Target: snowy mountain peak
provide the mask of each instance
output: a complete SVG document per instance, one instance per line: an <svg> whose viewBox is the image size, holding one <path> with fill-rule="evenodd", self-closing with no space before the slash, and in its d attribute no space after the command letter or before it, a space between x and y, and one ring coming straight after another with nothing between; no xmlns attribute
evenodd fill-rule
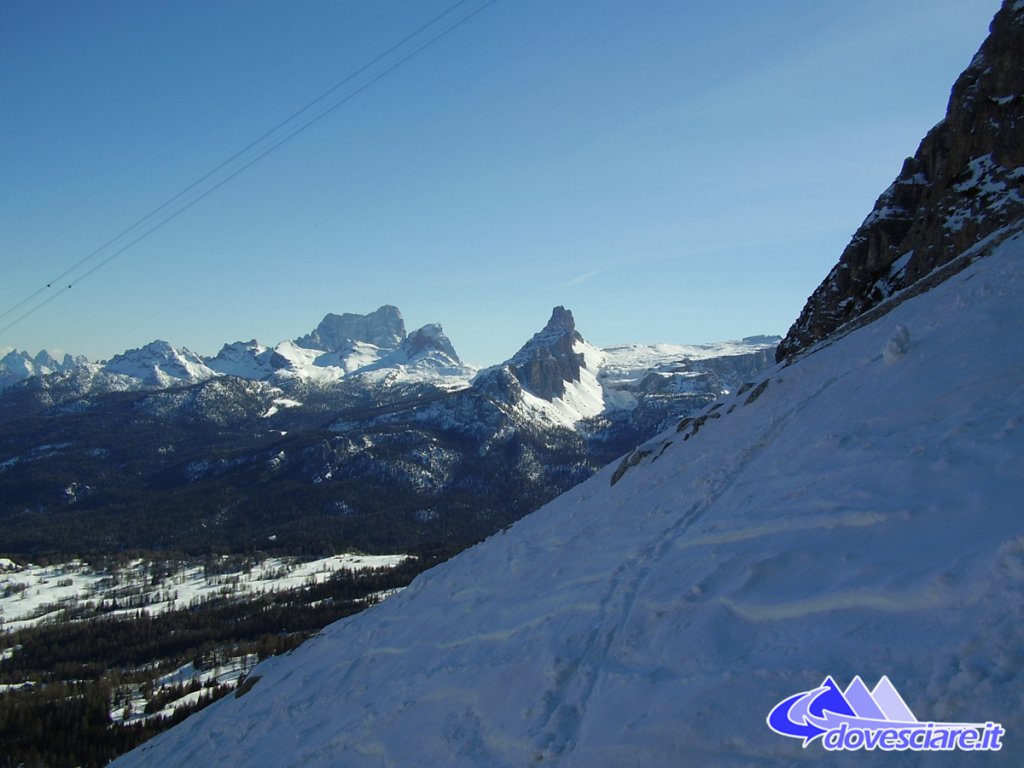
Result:
<svg viewBox="0 0 1024 768"><path fill-rule="evenodd" d="M561 306L554 308L549 322L508 361L480 372L473 383L479 391L519 409L526 417L574 429L581 421L603 414L606 423L630 419L625 415L639 408L641 420L649 416L658 424L670 413L689 413L696 403L730 392L767 365L779 336L754 336L738 341L690 346L667 344L644 345L636 344L600 349L588 343L576 329L572 313Z"/></svg>
<svg viewBox="0 0 1024 768"><path fill-rule="evenodd" d="M422 359L433 353L445 359L447 364L453 366L462 366L461 361L450 340L444 333L441 324L433 323L424 326L412 332L401 342L400 349L410 362Z"/></svg>
<svg viewBox="0 0 1024 768"><path fill-rule="evenodd" d="M124 375L138 380L145 384L161 387L195 383L211 378L217 373L209 367L201 357L185 348L175 348L166 341L158 340L137 349L132 349L110 359L102 368L104 372Z"/></svg>
<svg viewBox="0 0 1024 768"><path fill-rule="evenodd" d="M87 362L87 358L81 355L76 356L57 350L50 350L42 349L32 359L36 366L40 368L48 368L52 370L68 370L77 365ZM13 354L20 354L26 358L30 357L27 352Z"/></svg>
<svg viewBox="0 0 1024 768"><path fill-rule="evenodd" d="M515 362L520 359L527 359L534 356L537 349L551 349L573 344L584 340L577 330L572 312L561 306L555 306L550 318L542 330L536 333L520 350L513 358L511 362Z"/></svg>
<svg viewBox="0 0 1024 768"><path fill-rule="evenodd" d="M571 428L580 420L600 414L606 407L604 390L597 378L598 370L604 359L604 353L586 342L576 329L572 312L558 305L543 329L536 334L506 363L483 370L473 382L477 389L512 405L528 418Z"/></svg>
<svg viewBox="0 0 1024 768"><path fill-rule="evenodd" d="M259 343L255 338L247 342L240 341L224 345L216 357L204 359L205 364L210 368L220 374L249 379L262 379L268 377L273 371L271 364L273 350Z"/></svg>
<svg viewBox="0 0 1024 768"><path fill-rule="evenodd" d="M301 347L331 352L342 352L350 348L352 342L361 342L373 345L381 349L395 349L406 336L404 321L398 308L391 305L383 305L373 312L365 315L346 313L340 315L328 313L313 332L294 341Z"/></svg>
<svg viewBox="0 0 1024 768"><path fill-rule="evenodd" d="M551 316L545 327L541 333L574 333L576 329L574 319L571 311L564 308L565 307L560 305L553 308Z"/></svg>
<svg viewBox="0 0 1024 768"><path fill-rule="evenodd" d="M513 374L527 392L549 402L564 395L566 383L580 381L580 369L587 364L582 350L576 350L576 345L585 342L576 329L573 314L562 306L556 306L547 324L526 343L507 364Z"/></svg>
<svg viewBox="0 0 1024 768"><path fill-rule="evenodd" d="M366 381L375 381L389 386L402 381L406 383L428 383L441 389L452 390L465 388L476 372L475 368L463 364L440 324L432 323L417 329L406 336L395 350L389 351L366 345L361 345L378 353L378 360L368 361L355 372Z"/></svg>
<svg viewBox="0 0 1024 768"><path fill-rule="evenodd" d="M9 349L0 358L0 390L29 377L67 371L87 362L85 357L75 357L57 350L41 350L34 356L27 352Z"/></svg>
<svg viewBox="0 0 1024 768"><path fill-rule="evenodd" d="M434 383L450 378L443 386L462 387L475 371L463 365L450 341L439 324L429 324L407 335L400 311L395 306L385 305L369 315L327 314L313 332L293 341L284 341L269 349L255 340L225 345L215 358L206 359L206 364L217 373L251 379L272 379L278 384L305 381L328 384L358 373L372 374L372 378L385 378L392 382L401 377L417 382L427 379Z"/></svg>

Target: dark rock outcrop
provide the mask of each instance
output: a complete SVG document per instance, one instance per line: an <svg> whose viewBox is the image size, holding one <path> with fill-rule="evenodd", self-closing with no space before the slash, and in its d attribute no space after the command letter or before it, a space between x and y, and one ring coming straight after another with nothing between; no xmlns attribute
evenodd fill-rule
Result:
<svg viewBox="0 0 1024 768"><path fill-rule="evenodd" d="M953 87L945 118L927 134L913 157L906 160L897 179L881 196L827 277L809 298L801 314L777 349L777 361L790 357L868 311L894 293L912 284L1024 215L1024 2L1006 0L992 22L989 37Z"/></svg>
<svg viewBox="0 0 1024 768"><path fill-rule="evenodd" d="M580 380L580 370L584 365L584 356L573 349L575 343L583 341L582 336L576 331L573 314L562 306L556 306L547 324L526 343L507 364L524 389L535 395L549 401L562 396L565 392L565 383Z"/></svg>
<svg viewBox="0 0 1024 768"><path fill-rule="evenodd" d="M296 344L304 348L335 352L347 351L353 341L368 343L384 349L395 349L406 336L404 321L398 308L391 305L384 305L373 312L365 315L346 313L341 315L327 314L313 332L296 340Z"/></svg>

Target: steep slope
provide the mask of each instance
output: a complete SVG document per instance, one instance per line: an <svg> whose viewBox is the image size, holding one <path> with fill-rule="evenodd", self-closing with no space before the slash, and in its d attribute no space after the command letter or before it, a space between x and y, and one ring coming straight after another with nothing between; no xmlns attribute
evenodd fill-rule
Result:
<svg viewBox="0 0 1024 768"><path fill-rule="evenodd" d="M661 437L612 487L610 467L512 527L419 579L404 593L357 617L334 625L288 657L272 659L255 669L251 691L228 698L119 761L115 765L514 766L675 765L784 765L818 765L824 753L770 732L764 719L774 704L832 675L844 683L857 674L872 682L887 674L921 719L1003 723L1004 751L984 755L984 765L1019 765L1024 758L1020 621L1024 620L1024 531L1018 500L1024 481L1024 360L1024 237L1018 234L941 285L795 363L772 370L761 384ZM890 764L891 756L862 752L831 756L834 765ZM927 764L960 765L964 755L931 755Z"/></svg>
<svg viewBox="0 0 1024 768"><path fill-rule="evenodd" d="M525 418L532 418L548 424L572 428L582 419L600 414L605 408L604 393L595 376L604 357L600 351L586 342L576 328L572 313L561 306L556 306L544 328L533 335L513 357L502 364L480 372L473 382L476 389L484 394L504 400L522 412Z"/></svg>
<svg viewBox="0 0 1024 768"><path fill-rule="evenodd" d="M1024 214L1024 39L1024 2L1005 2L992 23L990 34L969 66L953 86L945 118L927 134L914 156L907 159L897 179L880 197L835 266L813 294L778 349L777 359L791 356L872 308L894 292L912 285L978 242Z"/></svg>

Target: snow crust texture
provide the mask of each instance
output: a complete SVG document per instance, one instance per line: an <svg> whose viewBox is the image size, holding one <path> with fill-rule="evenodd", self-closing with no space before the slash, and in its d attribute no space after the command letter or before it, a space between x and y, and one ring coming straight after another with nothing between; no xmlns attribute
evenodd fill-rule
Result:
<svg viewBox="0 0 1024 768"><path fill-rule="evenodd" d="M1016 235L930 291L790 364L771 369L752 390L735 394L680 430L670 430L611 486L611 466L507 530L424 575L388 602L330 627L290 655L269 660L254 670L259 680L242 698L228 697L114 763L118 766L660 766L781 766L822 764L825 753L770 732L764 718L777 702L833 676L844 685L857 674L871 683L887 674L919 719L1003 723L1004 750L980 755L842 753L827 756L828 765L1024 765L1024 525L1020 503L1024 472L1024 236Z"/></svg>

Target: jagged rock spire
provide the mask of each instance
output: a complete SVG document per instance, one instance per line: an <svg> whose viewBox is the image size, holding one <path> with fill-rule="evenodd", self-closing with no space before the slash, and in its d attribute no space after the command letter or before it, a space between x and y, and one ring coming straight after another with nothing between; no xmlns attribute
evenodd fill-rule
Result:
<svg viewBox="0 0 1024 768"><path fill-rule="evenodd" d="M585 365L584 356L573 349L576 343L584 340L576 330L573 314L562 306L556 306L543 330L534 335L509 362L509 366L515 376L528 392L549 401L565 394L565 382L580 380L580 367Z"/></svg>

